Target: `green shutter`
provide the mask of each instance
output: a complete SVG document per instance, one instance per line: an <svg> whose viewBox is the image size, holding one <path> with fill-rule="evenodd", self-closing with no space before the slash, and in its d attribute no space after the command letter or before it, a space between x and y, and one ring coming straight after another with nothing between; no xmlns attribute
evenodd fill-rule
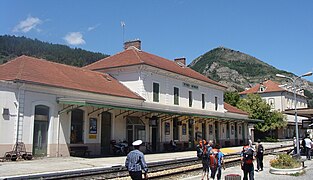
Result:
<svg viewBox="0 0 313 180"><path fill-rule="evenodd" d="M157 83L153 83L153 101L155 102L159 102L159 84Z"/></svg>
<svg viewBox="0 0 313 180"><path fill-rule="evenodd" d="M175 105L179 105L179 88L175 87L174 88L174 103Z"/></svg>

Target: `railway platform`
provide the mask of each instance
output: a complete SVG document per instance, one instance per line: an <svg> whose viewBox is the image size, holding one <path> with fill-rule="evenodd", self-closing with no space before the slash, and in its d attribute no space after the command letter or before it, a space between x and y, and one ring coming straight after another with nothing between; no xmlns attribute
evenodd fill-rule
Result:
<svg viewBox="0 0 313 180"><path fill-rule="evenodd" d="M313 160L309 160L305 161L305 173L301 175L278 175L272 174L269 172L270 168L270 160L275 158L275 156L273 155L267 155L269 156L265 156L263 161L264 165L263 171L254 171L254 179L257 180L263 180L267 179L278 180L300 180L298 179L305 180L311 180L313 175ZM223 180L228 179L224 176L231 175L237 175L241 176L241 180L243 177L243 172L241 169L240 164L236 166L231 167L224 169L226 170L222 170L222 177L221 179ZM202 176L201 171L200 173L191 175L185 178L181 178L179 179L186 180L197 180L201 179ZM256 162L254 162L254 168L256 168ZM302 160L303 159L307 158L304 156L302 156ZM237 178L232 178L235 179Z"/></svg>
<svg viewBox="0 0 313 180"><path fill-rule="evenodd" d="M58 175L82 172L102 170L115 168L119 168L123 167L126 157L124 156L120 156L118 157L89 158L67 157L48 158L34 159L29 161L23 160L14 162L10 161L0 162L0 179L27 179L39 177L47 177L52 174ZM145 157L147 163L150 164L165 161L175 160L180 159L184 159L196 157L196 151L185 151L183 152L160 153L156 154L146 154ZM229 154L238 153L242 150L242 146L238 146L236 147L232 147L222 148L221 151L225 154ZM290 145L293 143L290 141L283 141L285 142L273 143L263 143L265 149L268 148L279 147L283 145Z"/></svg>

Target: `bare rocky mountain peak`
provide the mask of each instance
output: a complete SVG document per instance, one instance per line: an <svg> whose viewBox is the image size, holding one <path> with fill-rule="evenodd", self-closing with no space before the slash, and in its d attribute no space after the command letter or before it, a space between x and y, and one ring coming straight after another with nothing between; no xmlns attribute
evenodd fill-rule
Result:
<svg viewBox="0 0 313 180"><path fill-rule="evenodd" d="M248 88L266 80L272 80L281 84L286 83L286 79L278 78L275 76L277 73L284 74L290 76L294 76L292 73L280 70L250 55L244 53L221 46L211 50L195 59L190 63L189 67L222 84L227 86L229 91L242 91ZM313 83L305 80L306 79L301 79L301 83L299 80L301 87L309 91L313 92Z"/></svg>

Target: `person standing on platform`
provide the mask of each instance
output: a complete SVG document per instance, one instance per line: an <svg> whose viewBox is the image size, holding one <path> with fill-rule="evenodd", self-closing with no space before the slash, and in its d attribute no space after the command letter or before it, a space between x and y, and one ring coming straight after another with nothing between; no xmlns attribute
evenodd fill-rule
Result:
<svg viewBox="0 0 313 180"><path fill-rule="evenodd" d="M205 140L201 140L203 141L199 144L201 144L202 152L203 152L202 159L203 170L202 179L203 180L206 175L208 180L209 168L209 158L208 153L209 155L208 148L208 144Z"/></svg>
<svg viewBox="0 0 313 180"><path fill-rule="evenodd" d="M210 155L210 160L211 178L214 179L215 179L216 172L217 174L217 180L220 180L222 175L222 168L225 169L224 162L224 155L220 150L220 146L218 145L217 144L213 150L212 148L212 153Z"/></svg>
<svg viewBox="0 0 313 180"><path fill-rule="evenodd" d="M249 180L254 180L254 168L253 161L255 157L255 153L253 148L248 144L244 146L242 151L241 154L241 168L243 171L244 175L243 180L248 180L248 176L249 178Z"/></svg>
<svg viewBox="0 0 313 180"><path fill-rule="evenodd" d="M128 153L125 163L125 165L130 175L133 180L139 180L143 179L142 177L142 173L144 170L144 179L148 179L148 174L147 176L148 168L144 158L144 154L140 151L139 150L140 145L142 144L142 140L137 140L132 143L132 144L134 148L135 149Z"/></svg>
<svg viewBox="0 0 313 180"><path fill-rule="evenodd" d="M304 138L305 144L305 148L306 156L307 160L311 160L311 144L312 142L310 138L309 139L309 135L306 135L305 140Z"/></svg>
<svg viewBox="0 0 313 180"><path fill-rule="evenodd" d="M264 148L262 144L261 145L261 140L259 139L256 141L258 142L256 146L256 152L257 166L257 170L255 171L263 171L263 164Z"/></svg>
<svg viewBox="0 0 313 180"><path fill-rule="evenodd" d="M203 171L202 174L202 180L203 180L206 175L207 177L208 180L209 168L209 151L212 149L208 149L209 147L207 142L205 141L207 140L201 139L198 144L197 147L197 157L202 160Z"/></svg>

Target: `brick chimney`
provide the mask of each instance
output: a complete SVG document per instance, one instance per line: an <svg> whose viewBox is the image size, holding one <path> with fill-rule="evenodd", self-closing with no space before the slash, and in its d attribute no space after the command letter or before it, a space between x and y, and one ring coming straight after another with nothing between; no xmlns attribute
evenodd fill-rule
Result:
<svg viewBox="0 0 313 180"><path fill-rule="evenodd" d="M138 39L134 40L124 42L124 50L125 50L132 46L140 50L141 50L141 41Z"/></svg>
<svg viewBox="0 0 313 180"><path fill-rule="evenodd" d="M175 58L174 60L175 62L179 62L184 65L186 65L186 58L184 57L180 57L182 58Z"/></svg>

